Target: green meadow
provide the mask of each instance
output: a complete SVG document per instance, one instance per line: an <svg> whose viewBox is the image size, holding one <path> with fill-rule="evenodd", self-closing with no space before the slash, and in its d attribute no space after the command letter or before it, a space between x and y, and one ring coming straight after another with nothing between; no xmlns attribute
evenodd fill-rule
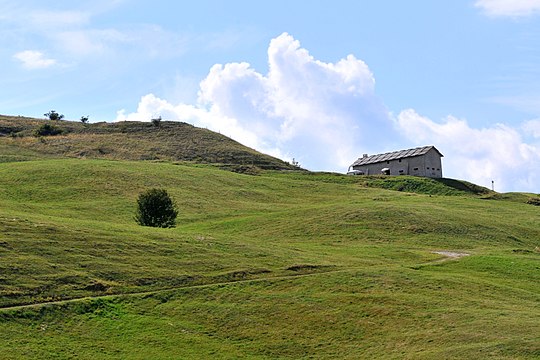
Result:
<svg viewBox="0 0 540 360"><path fill-rule="evenodd" d="M540 211L538 195L519 193L499 194L462 180L403 177L370 177L308 172L245 147L223 136L185 124L165 122L159 127L141 123L91 124L51 122L63 131L59 136L34 137L43 120L0 116L0 359L540 359ZM163 229L138 226L134 218L137 197L143 190L165 188L178 204L177 228Z"/></svg>
<svg viewBox="0 0 540 360"><path fill-rule="evenodd" d="M540 359L540 209L508 196L499 199L492 194L475 192L424 179L411 178L393 179L403 191L381 189L379 179L297 171L262 171L256 176L235 173L209 165L167 162L58 159L0 163L0 353L2 359L363 359L383 358L394 359ZM177 202L180 212L176 229L158 229L138 226L133 219L137 194L153 186L167 189ZM434 253L440 250L469 255L455 258Z"/></svg>

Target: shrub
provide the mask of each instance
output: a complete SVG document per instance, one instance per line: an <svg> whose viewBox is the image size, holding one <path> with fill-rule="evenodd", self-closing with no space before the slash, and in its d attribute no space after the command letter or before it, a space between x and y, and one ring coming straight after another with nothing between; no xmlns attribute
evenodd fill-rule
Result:
<svg viewBox="0 0 540 360"><path fill-rule="evenodd" d="M63 114L60 114L54 110L52 110L47 113L46 113L43 115L51 120L61 120L65 117L64 116Z"/></svg>
<svg viewBox="0 0 540 360"><path fill-rule="evenodd" d="M135 218L136 222L142 226L159 227L165 228L174 227L176 222L176 218L178 213L176 205L166 190L153 188L146 191L140 194L137 201L137 210Z"/></svg>
<svg viewBox="0 0 540 360"><path fill-rule="evenodd" d="M42 125L35 131L34 135L37 136L52 136L61 134L64 131L48 123L46 123Z"/></svg>
<svg viewBox="0 0 540 360"><path fill-rule="evenodd" d="M89 119L89 116L82 116L80 119L80 121L84 124L88 123Z"/></svg>
<svg viewBox="0 0 540 360"><path fill-rule="evenodd" d="M152 124L156 127L160 127L162 119L162 118L160 115L159 117L153 118L151 120Z"/></svg>
<svg viewBox="0 0 540 360"><path fill-rule="evenodd" d="M540 197L536 197L538 198L530 198L528 199L527 204L533 205L536 206L540 206Z"/></svg>

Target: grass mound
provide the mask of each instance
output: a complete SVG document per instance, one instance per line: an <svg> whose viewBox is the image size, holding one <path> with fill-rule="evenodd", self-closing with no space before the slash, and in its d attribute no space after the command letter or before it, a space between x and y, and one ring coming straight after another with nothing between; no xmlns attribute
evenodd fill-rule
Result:
<svg viewBox="0 0 540 360"><path fill-rule="evenodd" d="M464 181L445 178L429 178L409 176L362 176L364 186L381 188L385 189L398 191L432 195L485 195L493 193L489 189Z"/></svg>
<svg viewBox="0 0 540 360"><path fill-rule="evenodd" d="M0 116L0 150L2 154L0 161L15 161L53 157L96 158L120 160L153 160L186 161L202 163L223 164L231 166L241 166L264 169L291 170L297 168L279 159L263 154L245 146L223 135L185 123L168 121L161 121L158 127L149 122L136 122L98 123L84 124L79 122L42 120L19 117ZM36 137L36 133L50 135L42 130L44 126L54 126L56 136Z"/></svg>

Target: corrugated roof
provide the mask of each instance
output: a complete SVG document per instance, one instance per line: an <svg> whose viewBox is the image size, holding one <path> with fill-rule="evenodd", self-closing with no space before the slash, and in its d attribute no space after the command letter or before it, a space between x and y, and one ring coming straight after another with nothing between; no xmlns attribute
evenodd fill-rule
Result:
<svg viewBox="0 0 540 360"><path fill-rule="evenodd" d="M351 166L355 166L364 165L382 162L387 161L407 158L417 156L423 155L433 149L439 153L442 158L444 156L433 146L426 146L410 149L397 151L374 155L362 157L355 161Z"/></svg>

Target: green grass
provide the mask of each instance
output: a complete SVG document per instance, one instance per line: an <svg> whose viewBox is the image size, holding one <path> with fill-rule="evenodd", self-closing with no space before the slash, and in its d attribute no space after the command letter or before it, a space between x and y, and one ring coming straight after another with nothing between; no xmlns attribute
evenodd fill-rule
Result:
<svg viewBox="0 0 540 360"><path fill-rule="evenodd" d="M532 359L540 357L540 226L540 208L516 200L516 196L485 199L485 193L407 177L400 178L401 192L374 186L382 180L322 173L261 171L258 176L242 175L210 166L179 163L64 159L0 163L0 316L0 352L2 358L107 359L240 359L360 358L449 359ZM179 203L178 227L172 229L157 229L138 226L133 219L137 194L150 187L164 187ZM462 251L471 256L445 262L434 250ZM15 306L55 301L49 305Z"/></svg>

